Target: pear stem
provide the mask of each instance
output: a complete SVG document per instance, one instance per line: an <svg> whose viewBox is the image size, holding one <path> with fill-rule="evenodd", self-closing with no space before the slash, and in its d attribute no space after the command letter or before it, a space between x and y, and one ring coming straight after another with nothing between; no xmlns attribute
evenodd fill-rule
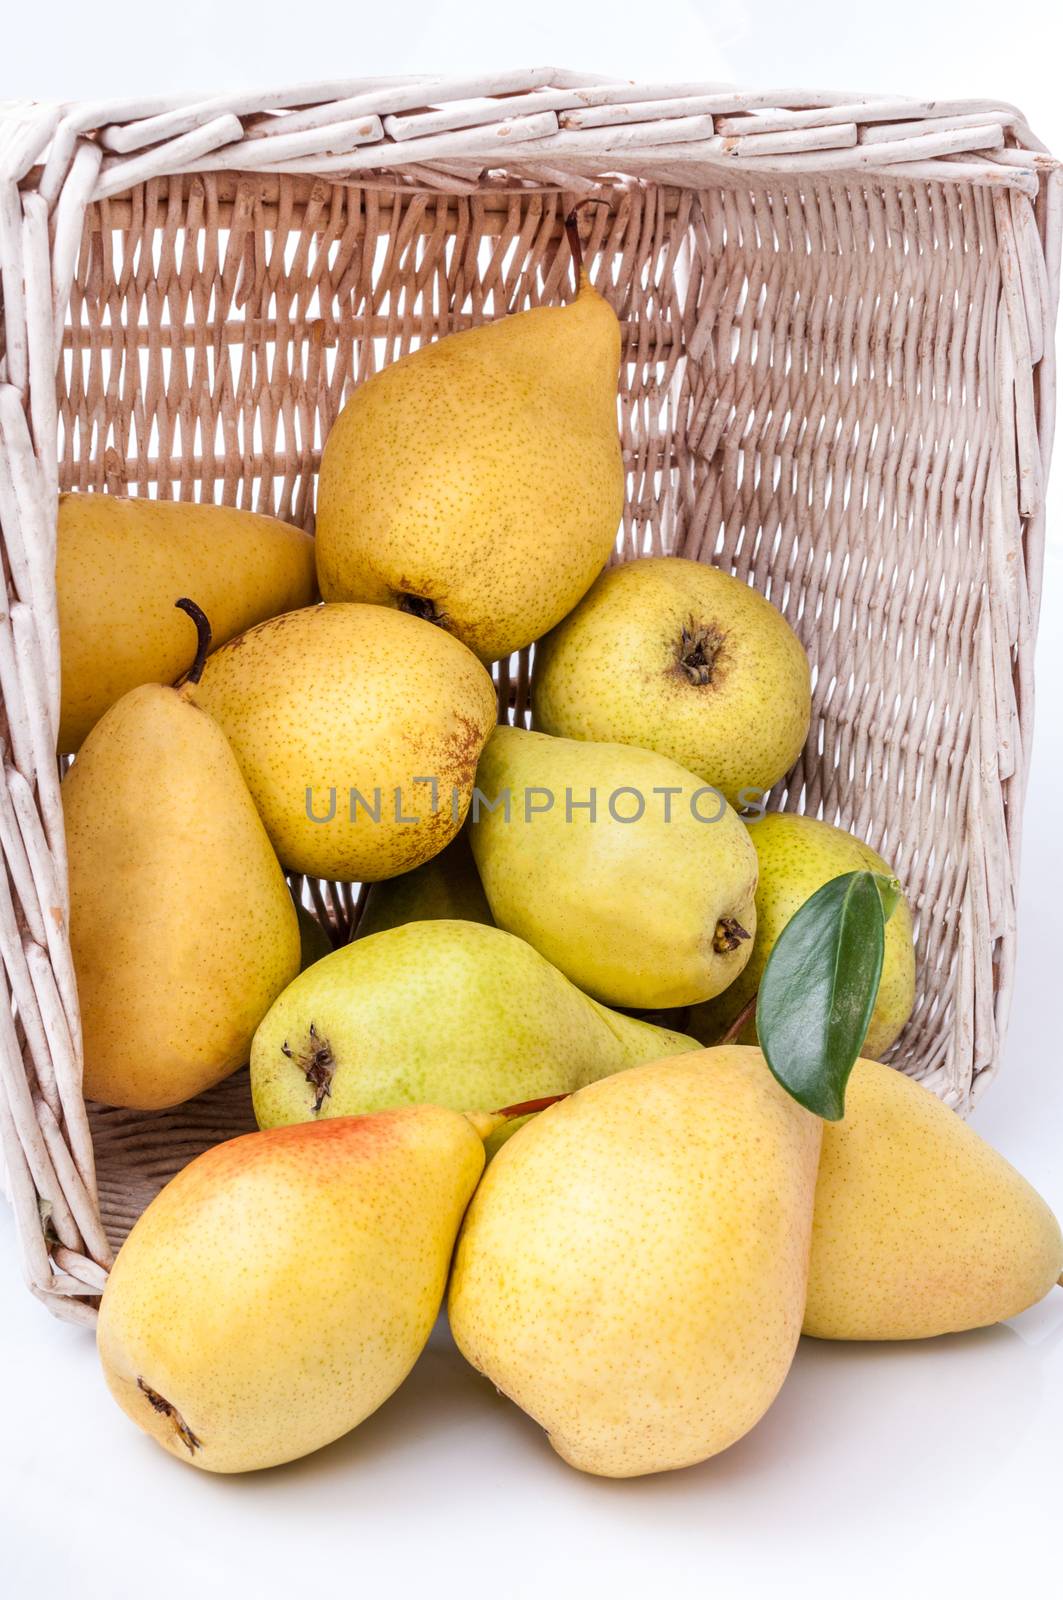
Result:
<svg viewBox="0 0 1063 1600"><path fill-rule="evenodd" d="M718 1046L730 1043L737 1039L746 1025L755 1015L758 996L758 990L752 996L717 1042Z"/></svg>
<svg viewBox="0 0 1063 1600"><path fill-rule="evenodd" d="M576 211L572 210L564 219L564 227L571 254L575 278L575 286L578 292L583 271L583 258Z"/></svg>
<svg viewBox="0 0 1063 1600"><path fill-rule="evenodd" d="M197 651L186 680L194 685L199 684L212 641L212 630L208 619L200 607L193 601L185 597L175 601L175 608L182 610L193 620L197 630Z"/></svg>
<svg viewBox="0 0 1063 1600"><path fill-rule="evenodd" d="M496 1114L509 1120L518 1117L537 1113L556 1103L568 1098L570 1094L566 1092L514 1104L500 1109Z"/></svg>

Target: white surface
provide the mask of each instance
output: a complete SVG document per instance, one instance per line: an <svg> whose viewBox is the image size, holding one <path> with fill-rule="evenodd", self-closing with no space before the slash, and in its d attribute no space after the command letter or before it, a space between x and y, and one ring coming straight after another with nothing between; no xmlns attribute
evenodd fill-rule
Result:
<svg viewBox="0 0 1063 1600"><path fill-rule="evenodd" d="M753 1434L718 1460L684 1473L620 1484L583 1479L554 1457L537 1429L470 1372L440 1332L401 1393L356 1433L315 1457L276 1472L223 1481L185 1469L143 1438L109 1401L87 1335L53 1321L18 1284L10 1218L0 1206L0 1561L11 1600L48 1600L75 1592L89 1600L355 1595L696 1595L913 1595L1057 1592L1059 1441L1063 1433L1063 1290L1012 1326L932 1343L892 1347L804 1345L780 1400ZM1051 0L953 4L897 0L886 8L855 7L850 0L729 0L719 3L539 0L514 22L505 6L417 3L371 10L344 0L319 0L307 9L279 0L236 6L189 0L166 14L129 0L94 10L56 0L46 11L25 6L7 20L0 95L75 96L264 83L341 72L456 69L540 60L615 72L932 94L999 95L1022 106L1041 138L1063 153L1056 73L1062 39ZM1041 713L1027 818L1018 987L1005 1068L974 1120L1063 1213L1063 1085L1058 1068L1059 914L1063 867L1059 806L1063 751L1058 695L1063 673L1063 459L1058 460L1039 664Z"/></svg>

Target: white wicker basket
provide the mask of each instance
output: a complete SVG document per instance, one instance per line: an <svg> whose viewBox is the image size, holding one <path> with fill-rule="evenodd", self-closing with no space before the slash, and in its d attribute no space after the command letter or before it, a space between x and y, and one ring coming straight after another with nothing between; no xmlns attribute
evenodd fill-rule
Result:
<svg viewBox="0 0 1063 1600"><path fill-rule="evenodd" d="M621 406L629 495L618 554L672 551L716 562L754 581L794 622L816 666L812 737L777 801L852 826L894 861L911 894L919 926L919 1001L893 1059L962 1109L996 1067L1012 983L1020 812L1029 752L1032 656L1042 558L1044 485L1053 428L1053 332L1059 276L1060 174L1015 109L993 101L919 103L798 91L754 93L695 83L646 86L545 69L474 78L334 82L202 100L7 106L0 115L0 264L3 304L0 380L0 500L7 603L0 620L4 780L0 785L0 942L11 1005L0 1006L3 1148L31 1289L62 1315L91 1321L113 1245L161 1181L207 1143L251 1124L245 1073L177 1111L152 1116L84 1107L78 1007L67 936L64 842L55 757L59 650L53 577L57 488L224 499L312 526L314 478L323 437L350 386L417 342L566 292L559 220L576 199L605 200L584 214L588 265L625 327ZM340 937L355 914L351 887L313 886ZM526 710L527 660L499 671L502 704L516 717Z"/></svg>

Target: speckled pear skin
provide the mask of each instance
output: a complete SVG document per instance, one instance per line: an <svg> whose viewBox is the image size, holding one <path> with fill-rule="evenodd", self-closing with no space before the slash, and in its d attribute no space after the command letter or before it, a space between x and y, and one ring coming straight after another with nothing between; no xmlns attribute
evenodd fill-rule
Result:
<svg viewBox="0 0 1063 1600"><path fill-rule="evenodd" d="M310 603L317 593L313 541L305 532L273 518L228 507L83 493L59 496L56 579L62 652L62 678L59 752L75 753L98 718L127 691L146 682L173 684L189 665L189 623L174 606L179 597L193 595L210 618L216 646L265 618Z"/></svg>
<svg viewBox="0 0 1063 1600"><path fill-rule="evenodd" d="M780 612L747 584L708 564L676 557L652 557L623 563L603 573L576 609L537 647L533 688L534 727L567 738L638 745L665 755L718 789L736 806L743 788L766 793L793 765L807 737L810 718L810 667L802 645Z"/></svg>
<svg viewBox="0 0 1063 1600"><path fill-rule="evenodd" d="M299 970L300 942L296 912L285 880L229 746L217 724L189 698L189 691L145 684L122 697L91 731L62 785L71 896L71 943L80 1001L85 1051L84 1092L89 1099L148 1111L177 1105L206 1089L246 1063L253 1033L274 999Z"/></svg>
<svg viewBox="0 0 1063 1600"><path fill-rule="evenodd" d="M691 1038L607 1010L582 994L526 943L496 928L472 922L442 919L401 925L356 941L316 964L285 989L259 1027L251 1052L251 1079L256 1115L261 1127L329 1118L421 1101L488 1111L567 1091L638 1062L698 1048ZM319 1092L323 1077L329 1093Z"/></svg>
<svg viewBox="0 0 1063 1600"><path fill-rule="evenodd" d="M818 820L788 813L769 813L747 826L758 856L759 874L756 895L757 927L751 957L733 985L723 995L691 1011L690 1031L708 1045L724 1033L758 988L769 954L784 926L807 899L832 878L861 869L892 876L892 869L871 847L847 831ZM886 925L883 973L862 1053L875 1059L883 1055L896 1040L912 1012L915 996L915 959L911 911L902 895ZM740 1034L741 1043L757 1043L755 1022L749 1021Z"/></svg>
<svg viewBox="0 0 1063 1600"><path fill-rule="evenodd" d="M465 1116L430 1106L248 1135L211 1149L180 1172L142 1214L119 1254L102 1298L97 1344L108 1387L123 1410L171 1454L209 1472L230 1473L261 1469L306 1455L353 1429L393 1393L416 1361L438 1314L459 1222L484 1164L483 1145Z"/></svg>
<svg viewBox="0 0 1063 1600"><path fill-rule="evenodd" d="M491 735L480 761L476 784L489 800L510 793L510 811L481 809L469 825L472 849L495 922L529 942L583 990L606 1004L643 1010L685 1006L717 994L735 979L749 957L755 925L756 853L737 815L693 775L667 758L636 747L567 740L500 725ZM640 797L645 809L639 820L619 821L609 812L609 797L622 789L633 790L616 807L621 816L635 815ZM550 810L534 810L537 790L554 798ZM596 812L585 809L593 796Z"/></svg>
<svg viewBox="0 0 1063 1600"><path fill-rule="evenodd" d="M825 1125L814 1215L813 1244L803 1332L816 1337L843 1340L900 1340L925 1338L990 1325L1018 1314L1046 1295L1063 1273L1063 1240L1056 1217L1030 1184L953 1111L920 1084L880 1062L860 1060L849 1079L843 1120Z"/></svg>
<svg viewBox="0 0 1063 1600"><path fill-rule="evenodd" d="M780 1089L757 1050L733 1046L640 1066L602 1081L543 1112L506 1143L486 1172L459 1237L449 1298L450 1323L457 1344L470 1363L543 1427L559 1455L584 1472L622 1478L690 1466L724 1450L754 1426L777 1394L791 1363L801 1326L821 1124Z"/></svg>
<svg viewBox="0 0 1063 1600"><path fill-rule="evenodd" d="M209 656L196 699L216 718L229 739L278 856L286 869L337 881L374 881L413 869L440 851L459 829L469 803L478 755L497 717L496 691L486 670L459 641L422 619L374 605L330 605L306 608L263 623ZM361 796L351 820L351 789ZM379 821L372 820L366 806L379 807Z"/></svg>
<svg viewBox="0 0 1063 1600"><path fill-rule="evenodd" d="M372 885L367 895L357 930L358 938L411 922L443 919L481 922L491 926L493 921L471 852L466 827L436 856L411 872Z"/></svg>
<svg viewBox="0 0 1063 1600"><path fill-rule="evenodd" d="M583 274L578 295L569 306L536 308L445 337L400 359L359 387L344 406L326 441L319 477L316 531L318 574L324 599L422 605L487 663L535 641L564 616L586 591L612 550L622 512L623 472L616 414L621 332L616 315Z"/></svg>

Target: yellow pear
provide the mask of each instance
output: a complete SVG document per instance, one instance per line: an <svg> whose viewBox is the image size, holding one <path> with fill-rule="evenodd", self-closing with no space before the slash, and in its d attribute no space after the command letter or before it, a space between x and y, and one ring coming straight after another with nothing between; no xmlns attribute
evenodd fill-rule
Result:
<svg viewBox="0 0 1063 1600"><path fill-rule="evenodd" d="M410 870L439 852L458 831L469 802L479 753L497 717L497 698L488 672L458 640L417 617L373 605L315 606L272 619L219 649L207 661L197 698L225 731L279 858L287 869L319 878L343 881L372 881Z"/></svg>
<svg viewBox="0 0 1063 1600"><path fill-rule="evenodd" d="M667 758L636 747L567 740L504 726L494 730L481 758L476 783L483 796L470 822L470 841L495 923L528 941L583 990L610 1005L646 1009L684 1006L711 997L733 982L747 959L755 926L756 855L745 828L721 796Z"/></svg>
<svg viewBox="0 0 1063 1600"><path fill-rule="evenodd" d="M623 472L617 420L620 329L615 314L581 270L577 297L568 306L536 308L449 336L407 355L366 382L350 397L327 438L318 480L317 564L324 599L364 601L407 609L457 635L486 663L527 645L560 620L586 591L613 548L623 504Z"/></svg>
<svg viewBox="0 0 1063 1600"><path fill-rule="evenodd" d="M470 849L467 829L463 829L442 852L411 872L373 884L368 893L356 932L359 938L407 923L441 919L473 921L491 925L492 918Z"/></svg>
<svg viewBox="0 0 1063 1600"><path fill-rule="evenodd" d="M724 994L691 1011L689 1030L707 1045L721 1038L757 991L769 956L779 934L802 904L829 880L844 874L865 870L892 877L892 869L871 847L847 831L815 819L788 813L769 813L747 825L758 859L755 937L747 964ZM915 959L911 911L902 894L886 926L883 968L873 1014L863 1045L863 1055L878 1058L895 1042L911 1013L915 996ZM757 1043L755 1022L750 1018L738 1036L742 1043Z"/></svg>
<svg viewBox="0 0 1063 1600"><path fill-rule="evenodd" d="M775 1083L759 1051L732 1046L639 1066L588 1087L527 1123L497 1154L470 1206L456 1252L449 1303L451 1328L465 1358L543 1427L560 1456L585 1472L622 1477L685 1467L718 1453L746 1433L770 1406L790 1367L801 1325L821 1124Z"/></svg>
<svg viewBox="0 0 1063 1600"><path fill-rule="evenodd" d="M273 518L227 507L92 494L64 494L59 497L56 575L62 661L59 752L74 753L102 714L130 689L146 682L172 684L188 665L188 624L175 612L176 599L191 593L210 618L216 646L265 618L312 602L316 589L313 541L305 532Z"/></svg>
<svg viewBox="0 0 1063 1600"><path fill-rule="evenodd" d="M175 1105L201 1092L246 1062L253 1034L272 1001L299 970L299 930L291 895L230 748L217 724L195 703L195 683L207 637L204 631L193 677L180 690L150 683L132 690L110 708L89 735L62 785L69 863L72 951L80 998L85 1052L85 1096L112 1105L151 1110Z"/></svg>
<svg viewBox="0 0 1063 1600"><path fill-rule="evenodd" d="M572 738L639 745L664 755L719 789L733 806L769 790L790 768L804 744L810 721L810 668L802 645L778 609L745 583L708 564L674 557L655 557L626 562L603 573L576 609L537 647L533 691L534 725L546 733Z"/></svg>
<svg viewBox="0 0 1063 1600"><path fill-rule="evenodd" d="M315 964L287 987L261 1022L251 1051L251 1079L256 1115L261 1126L330 1118L419 1102L489 1111L564 1092L636 1063L698 1048L691 1038L612 1011L585 996L525 942L501 930L471 921L435 919L404 924L355 941Z"/></svg>
<svg viewBox="0 0 1063 1600"><path fill-rule="evenodd" d="M1057 1220L1036 1191L956 1114L920 1084L878 1061L860 1060L849 1079L843 1120L825 1125L814 1215L813 1241L804 1332L820 1338L854 1340L917 1339L984 1326L1013 1317L1043 1297L1063 1274L1063 1240Z"/></svg>
<svg viewBox="0 0 1063 1600"><path fill-rule="evenodd" d="M456 1230L484 1163L483 1145L468 1119L452 1111L428 1106L248 1135L213 1148L184 1168L146 1209L119 1253L102 1298L97 1343L107 1383L122 1409L172 1455L208 1471L231 1473L263 1468L303 1456L348 1432L382 1404L404 1379L426 1342L441 1304Z"/></svg>

